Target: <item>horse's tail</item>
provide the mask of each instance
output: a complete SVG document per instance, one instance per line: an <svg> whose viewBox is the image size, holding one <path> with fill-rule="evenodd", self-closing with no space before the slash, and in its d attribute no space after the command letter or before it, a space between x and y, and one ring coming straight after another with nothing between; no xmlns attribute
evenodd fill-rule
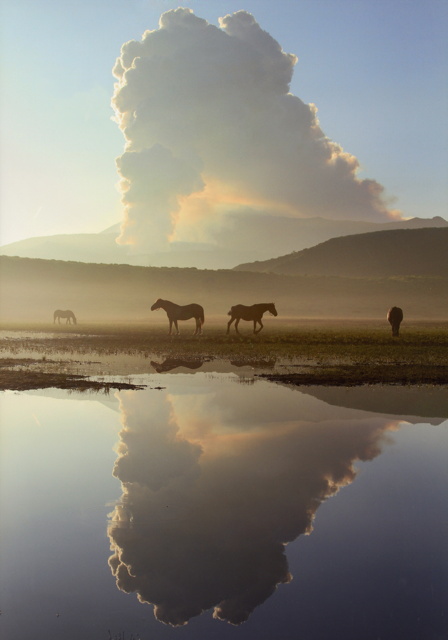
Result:
<svg viewBox="0 0 448 640"><path fill-rule="evenodd" d="M232 316L233 307L231 307L231 308L227 314L227 315Z"/></svg>

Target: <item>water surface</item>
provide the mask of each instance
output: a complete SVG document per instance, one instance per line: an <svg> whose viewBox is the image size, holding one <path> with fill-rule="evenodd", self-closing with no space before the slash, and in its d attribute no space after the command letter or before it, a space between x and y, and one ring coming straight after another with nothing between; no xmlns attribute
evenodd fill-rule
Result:
<svg viewBox="0 0 448 640"><path fill-rule="evenodd" d="M4 637L25 640L34 637L94 640L126 633L125 637L219 639L237 638L326 639L447 638L448 564L446 491L448 486L448 390L443 388L366 387L346 389L311 387L300 389L277 385L245 374L161 373L140 377L148 386L146 390L118 392L110 396L57 391L2 394L1 441L2 580L0 630Z"/></svg>

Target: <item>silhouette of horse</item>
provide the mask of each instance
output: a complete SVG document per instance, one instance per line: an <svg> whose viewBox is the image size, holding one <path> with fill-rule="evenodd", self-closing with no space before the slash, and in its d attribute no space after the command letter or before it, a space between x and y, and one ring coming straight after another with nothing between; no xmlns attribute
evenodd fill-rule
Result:
<svg viewBox="0 0 448 640"><path fill-rule="evenodd" d="M403 319L403 312L401 308L393 306L395 307L390 308L387 314L387 321L391 324L392 330L392 335L398 338L399 334L400 325Z"/></svg>
<svg viewBox="0 0 448 640"><path fill-rule="evenodd" d="M173 358L166 358L163 362L159 363L155 361L151 361L151 366L155 369L157 373L167 372L179 367L187 368L191 370L195 370L201 367L204 363L206 359L184 360Z"/></svg>
<svg viewBox="0 0 448 640"><path fill-rule="evenodd" d="M202 326L205 320L204 315L204 310L201 305L193 303L185 306L181 306L169 301L161 299L158 299L151 307L151 311L157 310L161 308L165 310L167 314L169 322L169 335L172 335L172 326L174 323L177 335L181 334L178 328L178 320L186 320L194 318L196 322L196 327L193 335L198 335L202 334Z"/></svg>
<svg viewBox="0 0 448 640"><path fill-rule="evenodd" d="M54 311L54 323L56 323L57 318L60 325L61 318L66 318L66 324L70 324L72 320L74 325L78 324L74 313L70 310L58 310Z"/></svg>
<svg viewBox="0 0 448 640"><path fill-rule="evenodd" d="M278 314L276 309L274 303L260 303L250 306L240 305L232 306L227 315L232 316L227 326L227 334L229 333L231 324L236 320L235 327L236 332L239 333L238 326L241 319L248 321L253 321L254 325L253 334L259 333L262 330L263 326L261 319L265 312L269 312L276 317ZM257 331L256 327L257 323L261 326Z"/></svg>

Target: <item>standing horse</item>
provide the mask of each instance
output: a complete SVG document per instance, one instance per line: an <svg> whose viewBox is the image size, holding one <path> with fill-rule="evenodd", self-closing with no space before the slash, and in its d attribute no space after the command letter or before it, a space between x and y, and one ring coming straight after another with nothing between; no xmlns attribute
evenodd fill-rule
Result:
<svg viewBox="0 0 448 640"><path fill-rule="evenodd" d="M167 314L169 322L169 335L172 335L172 326L174 323L177 335L181 334L178 328L178 320L187 320L195 317L196 325L194 335L198 335L202 334L202 326L205 320L204 315L204 310L201 305L193 303L185 306L181 306L169 301L161 299L158 299L151 307L151 311L157 310L161 308L165 310Z"/></svg>
<svg viewBox="0 0 448 640"><path fill-rule="evenodd" d="M62 318L66 318L66 324L70 324L72 320L74 325L78 324L74 313L70 310L58 310L54 311L54 323L56 323L57 318L60 325L60 319Z"/></svg>
<svg viewBox="0 0 448 640"><path fill-rule="evenodd" d="M401 308L393 306L395 307L390 308L387 314L387 321L391 324L392 330L392 335L398 338L399 334L400 325L403 319L403 312Z"/></svg>
<svg viewBox="0 0 448 640"><path fill-rule="evenodd" d="M248 321L253 321L254 325L253 334L259 333L262 330L263 326L261 319L265 312L269 312L276 317L278 314L276 309L274 303L260 303L250 306L240 305L232 306L227 315L232 316L227 326L227 334L229 333L231 324L236 320L235 327L236 332L239 333L238 326L241 319ZM256 327L257 323L261 326L257 331Z"/></svg>

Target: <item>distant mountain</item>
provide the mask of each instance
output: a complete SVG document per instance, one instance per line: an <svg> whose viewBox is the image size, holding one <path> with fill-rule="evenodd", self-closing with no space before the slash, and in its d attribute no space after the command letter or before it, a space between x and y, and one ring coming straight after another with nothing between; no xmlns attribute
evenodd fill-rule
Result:
<svg viewBox="0 0 448 640"><path fill-rule="evenodd" d="M225 225L215 232L215 243L172 243L169 251L149 254L137 253L136 248L116 244L115 240L119 233L120 224L116 224L97 234L75 234L35 237L0 247L0 255L59 260L67 260L92 263L127 264L139 266L176 267L194 267L202 269L221 269L232 268L240 263L266 260L276 256L310 247L334 237L391 229L448 227L448 222L439 216L431 219L419 218L382 224L359 221L339 221L320 218L301 219L250 214L242 216L227 216Z"/></svg>
<svg viewBox="0 0 448 640"><path fill-rule="evenodd" d="M215 231L215 239L218 247L238 251L247 257L240 261L245 262L268 259L314 246L332 238L376 231L411 228L448 227L448 222L441 217L425 218L415 218L384 223L348 220L332 220L319 217L299 219L295 218L261 215L253 213L241 216L237 215L227 216L225 222L221 228ZM249 254L256 248L259 253L264 253L263 257L251 258Z"/></svg>
<svg viewBox="0 0 448 640"><path fill-rule="evenodd" d="M128 246L116 244L115 240L119 232L119 225L115 225L102 232L95 234L72 234L35 237L1 246L0 255L14 257L33 258L107 264L126 264L136 266L175 267L190 267L214 269L231 268L248 257L253 260L262 259L273 255L255 251L234 251L227 249L219 249L214 245L194 243L172 243L169 251L149 254L137 253Z"/></svg>
<svg viewBox="0 0 448 640"><path fill-rule="evenodd" d="M99 233L97 234L69 234L49 236L35 237L16 242L0 247L0 255L59 260L71 260L83 262L110 263L128 263L128 248L115 244L115 235Z"/></svg>
<svg viewBox="0 0 448 640"><path fill-rule="evenodd" d="M295 275L357 277L424 276L448 277L448 226L443 228L405 229L382 231L334 238L309 249L293 253L274 259L238 265L235 270L244 271L269 272L278 274Z"/></svg>

